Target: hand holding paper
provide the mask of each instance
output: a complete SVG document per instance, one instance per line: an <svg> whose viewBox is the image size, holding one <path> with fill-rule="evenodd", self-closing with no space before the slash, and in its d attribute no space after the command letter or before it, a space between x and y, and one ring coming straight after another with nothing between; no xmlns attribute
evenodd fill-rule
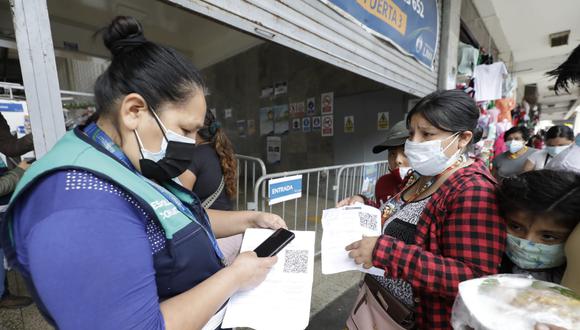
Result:
<svg viewBox="0 0 580 330"><path fill-rule="evenodd" d="M372 254L378 238L378 236L374 236L372 237L364 237L363 239L350 244L344 249L349 252L349 257L352 258L357 265L362 265L366 269L372 268Z"/></svg>
<svg viewBox="0 0 580 330"><path fill-rule="evenodd" d="M366 205L358 204L356 205L324 210L322 219L323 233L321 246L322 254L322 274L331 274L353 270L357 270L377 275L383 275L384 271L378 268L372 267L372 247L369 252L368 246L372 244L371 240L377 241L375 237L381 235L381 215L380 210ZM352 247L351 249L356 256L368 269L364 268L356 263L349 255L345 247L353 244L364 244L365 252L364 257L361 249ZM363 239L364 236L373 236L367 238ZM363 240L364 243L359 242Z"/></svg>

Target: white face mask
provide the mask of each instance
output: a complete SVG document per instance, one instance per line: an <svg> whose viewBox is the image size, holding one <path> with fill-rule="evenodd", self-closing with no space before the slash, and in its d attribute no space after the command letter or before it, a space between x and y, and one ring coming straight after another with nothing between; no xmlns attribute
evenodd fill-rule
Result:
<svg viewBox="0 0 580 330"><path fill-rule="evenodd" d="M523 149L525 145L523 141L515 140L511 140L506 143L506 145L509 149L510 153L516 153L522 149Z"/></svg>
<svg viewBox="0 0 580 330"><path fill-rule="evenodd" d="M567 146L550 146L546 147L547 153L552 157L554 157L569 147L569 145Z"/></svg>
<svg viewBox="0 0 580 330"><path fill-rule="evenodd" d="M459 138L459 132L449 137L441 140L437 140L422 142L415 142L407 140L405 144L405 154L407 157L412 168L420 174L424 176L434 176L439 174L456 162L461 154L461 150L458 150L453 156L449 157L445 155L445 151ZM444 149L442 147L442 142L452 137L455 137L453 141Z"/></svg>
<svg viewBox="0 0 580 330"><path fill-rule="evenodd" d="M405 179L406 177L412 169L410 168L412 167L398 167L399 173L402 179Z"/></svg>

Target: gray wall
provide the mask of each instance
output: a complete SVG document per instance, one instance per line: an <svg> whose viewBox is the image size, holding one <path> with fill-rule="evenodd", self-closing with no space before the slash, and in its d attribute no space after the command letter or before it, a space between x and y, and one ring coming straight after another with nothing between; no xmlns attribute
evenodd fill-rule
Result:
<svg viewBox="0 0 580 330"><path fill-rule="evenodd" d="M320 112L320 93L334 91L335 115L334 137L322 137L320 130L307 133L291 131L282 137L282 155L280 164L268 165L268 172L273 172L338 164L384 159L387 155L374 156L371 151L372 147L383 139L384 132L377 131L377 112L388 111L392 123L403 118L409 95L278 45L271 43L267 43L253 48L241 54L202 70L211 94L207 96L208 109L216 108L218 117L235 147L237 153L259 157L266 161L266 137L259 136L259 108L302 101L313 96L316 100L317 113ZM288 94L264 99L260 98L261 88L279 81L288 81ZM235 121L253 119L256 124L256 134L252 136L239 137ZM343 131L344 115L355 115L355 132L347 134ZM227 108L232 108L232 118L226 119L223 112Z"/></svg>

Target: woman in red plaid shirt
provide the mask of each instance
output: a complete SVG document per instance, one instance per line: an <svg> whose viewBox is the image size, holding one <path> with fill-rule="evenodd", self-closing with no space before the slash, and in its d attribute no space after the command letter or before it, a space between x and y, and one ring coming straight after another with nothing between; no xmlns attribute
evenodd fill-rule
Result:
<svg viewBox="0 0 580 330"><path fill-rule="evenodd" d="M415 173L414 178L399 195L394 197L383 209L383 214L387 219L383 228L383 235L378 237L367 237L346 247L351 258L366 268L374 266L385 270L384 277L376 277L382 288L381 292L407 308L404 319L389 308L390 316L405 328L434 329L450 329L451 309L461 281L497 273L505 247L506 231L504 221L499 215L495 192L496 181L481 161L467 158L467 151L472 143L473 133L476 128L479 112L473 99L461 91L442 91L432 93L421 100L409 113L407 120L410 135L405 146L405 152Z"/></svg>

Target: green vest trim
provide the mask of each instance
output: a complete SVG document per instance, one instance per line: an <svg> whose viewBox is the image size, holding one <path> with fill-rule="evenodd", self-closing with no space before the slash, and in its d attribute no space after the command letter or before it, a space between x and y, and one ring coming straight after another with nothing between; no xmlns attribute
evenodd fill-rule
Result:
<svg viewBox="0 0 580 330"><path fill-rule="evenodd" d="M85 170L99 176L112 181L140 198L151 207L164 230L167 239L172 239L174 234L185 227L194 220L183 213L157 190L139 176L120 163L108 156L77 136L72 130L66 133L48 153L36 162L27 170L17 186L10 203L12 205L31 185L44 176L58 170L73 169ZM174 188L169 188L172 193L179 192L176 196L187 205L193 201L192 197ZM11 223L11 211L9 207L7 220Z"/></svg>

